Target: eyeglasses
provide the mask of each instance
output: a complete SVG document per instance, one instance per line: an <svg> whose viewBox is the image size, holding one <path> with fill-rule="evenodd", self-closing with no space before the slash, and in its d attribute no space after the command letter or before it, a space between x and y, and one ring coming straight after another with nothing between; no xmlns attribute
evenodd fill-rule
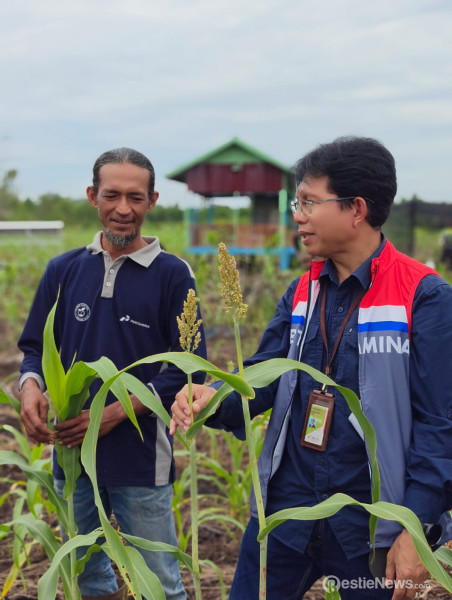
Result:
<svg viewBox="0 0 452 600"><path fill-rule="evenodd" d="M298 200L296 199L290 202L290 205L293 216L297 215L303 217L310 217L312 214L312 205L335 201L337 202L354 200L356 196L351 197L335 198L315 201ZM372 200L364 198L367 202L373 202Z"/></svg>

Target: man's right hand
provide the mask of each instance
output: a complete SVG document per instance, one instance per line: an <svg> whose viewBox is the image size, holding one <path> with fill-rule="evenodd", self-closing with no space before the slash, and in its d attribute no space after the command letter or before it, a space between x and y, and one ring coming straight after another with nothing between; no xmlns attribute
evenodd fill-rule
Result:
<svg viewBox="0 0 452 600"><path fill-rule="evenodd" d="M175 401L171 407L172 412L172 416L169 433L174 436L178 427L187 430L191 424L190 411L188 397L188 385L185 385L182 389L175 397ZM207 404L215 394L217 390L204 385L192 384L193 410L194 415L198 414Z"/></svg>
<svg viewBox="0 0 452 600"><path fill-rule="evenodd" d="M21 418L27 433L33 443L37 444L44 443L53 444L55 439L55 434L47 427L47 419L49 407L48 401L40 389L36 380L32 378L27 378L23 384L20 392L21 412Z"/></svg>

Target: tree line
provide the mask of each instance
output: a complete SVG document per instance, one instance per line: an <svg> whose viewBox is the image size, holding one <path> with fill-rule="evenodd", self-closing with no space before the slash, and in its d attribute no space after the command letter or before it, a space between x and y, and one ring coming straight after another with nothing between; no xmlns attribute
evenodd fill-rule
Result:
<svg viewBox="0 0 452 600"><path fill-rule="evenodd" d="M21 221L36 220L60 220L74 225L83 226L95 225L98 221L97 213L85 198L76 199L53 193L47 193L42 195L35 201L28 198L22 201L14 190L14 182L17 176L17 170L9 170L4 175L0 184L0 220L17 220ZM166 206L157 204L148 218L154 222L181 222L184 217L184 211L178 205ZM232 220L232 209L226 206L215 206L215 219L228 221ZM250 208L240 209L240 219L249 217ZM199 220L204 221L206 209L200 211Z"/></svg>

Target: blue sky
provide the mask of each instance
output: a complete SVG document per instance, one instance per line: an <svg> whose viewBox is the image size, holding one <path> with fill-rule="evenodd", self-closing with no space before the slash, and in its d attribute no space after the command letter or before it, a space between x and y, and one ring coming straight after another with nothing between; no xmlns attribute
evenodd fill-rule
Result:
<svg viewBox="0 0 452 600"><path fill-rule="evenodd" d="M64 0L16 0L2 5L0 24L0 74L3 88L0 98L0 174L11 167L19 170L15 189L23 199L50 192L81 198L90 180L92 163L103 150L128 145L145 153L154 163L162 203L185 205L190 197L182 184L165 181L164 174L235 136L289 165L319 143L330 141L340 135L355 134L379 138L393 152L398 166L399 198L417 195L428 201L452 201L450 178L452 155L452 4L449 0L381 0L376 4L359 0L190 0L79 0L75 3Z"/></svg>

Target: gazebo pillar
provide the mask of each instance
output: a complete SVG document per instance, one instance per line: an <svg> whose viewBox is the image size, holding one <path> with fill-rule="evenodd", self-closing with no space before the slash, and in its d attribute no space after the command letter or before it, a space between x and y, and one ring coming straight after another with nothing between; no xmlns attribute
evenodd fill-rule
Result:
<svg viewBox="0 0 452 600"><path fill-rule="evenodd" d="M286 249L286 238L288 207L288 196L287 189L281 189L278 194L279 222L279 247L280 265L280 269L285 269L286 271L289 267L290 256Z"/></svg>

